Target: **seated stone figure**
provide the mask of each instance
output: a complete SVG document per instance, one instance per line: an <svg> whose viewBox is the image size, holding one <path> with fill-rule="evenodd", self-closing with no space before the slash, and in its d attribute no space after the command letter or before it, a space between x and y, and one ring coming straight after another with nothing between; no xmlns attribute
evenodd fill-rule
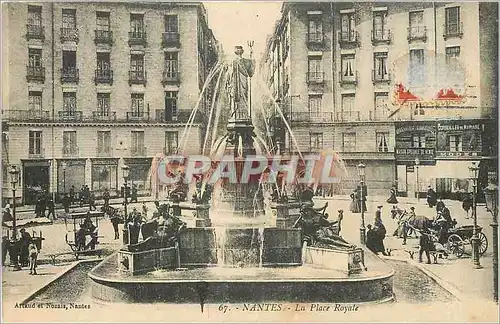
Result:
<svg viewBox="0 0 500 324"><path fill-rule="evenodd" d="M180 202L181 201L185 201L187 197L189 189L189 188L184 182L185 175L183 172L179 178L179 179L175 184L172 190L169 195L169 198L174 201Z"/></svg>

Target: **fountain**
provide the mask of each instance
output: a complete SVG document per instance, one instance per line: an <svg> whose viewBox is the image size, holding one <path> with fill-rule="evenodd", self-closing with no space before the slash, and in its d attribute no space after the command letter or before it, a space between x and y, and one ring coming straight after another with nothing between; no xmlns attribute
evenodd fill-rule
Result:
<svg viewBox="0 0 500 324"><path fill-rule="evenodd" d="M243 58L243 48L237 45L234 59L229 63L218 63L204 85L201 96L212 80L217 80L205 140L211 143L210 152L211 160L220 163L228 156L233 159L237 181L221 181L215 184L210 183L206 174L199 177L191 187L185 184L181 176L173 187L165 204L157 204L158 213L154 219L141 225L143 241L129 243L93 269L89 275L92 280L92 296L98 300L112 302L201 302L246 302L281 301L314 302L376 302L392 300L392 270L364 249L351 244L340 236L341 217L335 222L327 221L326 206L314 208L312 188L295 183L293 188L282 177L270 189L264 186L262 179L274 171L268 168L245 184L241 180L245 160L250 156L272 154L266 142L256 134L252 116L252 79L255 70L250 48L250 59ZM193 110L180 141L179 153L183 153L186 140L198 108L198 103ZM229 114L224 135L217 137L219 118L226 115L229 106ZM282 112L277 108L285 125L291 131ZM266 203L265 190L273 193ZM297 191L295 198L287 194L293 189ZM221 83L226 91L219 91Z"/></svg>

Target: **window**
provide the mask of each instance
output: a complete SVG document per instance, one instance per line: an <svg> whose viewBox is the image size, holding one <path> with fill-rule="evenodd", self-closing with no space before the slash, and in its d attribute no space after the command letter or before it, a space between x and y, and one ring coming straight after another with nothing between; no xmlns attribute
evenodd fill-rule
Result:
<svg viewBox="0 0 500 324"><path fill-rule="evenodd" d="M425 135L413 135L412 138L412 147L415 148L425 148L425 144L426 140Z"/></svg>
<svg viewBox="0 0 500 324"><path fill-rule="evenodd" d="M381 120L386 119L389 113L389 107L388 105L389 101L389 97L388 93L375 93L375 120Z"/></svg>
<svg viewBox="0 0 500 324"><path fill-rule="evenodd" d="M141 38L143 33L144 33L144 28L143 15L141 14L131 14L130 17L130 21L131 27L132 37Z"/></svg>
<svg viewBox="0 0 500 324"><path fill-rule="evenodd" d="M387 53L374 53L374 80L377 81L383 81L388 80L387 58Z"/></svg>
<svg viewBox="0 0 500 324"><path fill-rule="evenodd" d="M76 51L63 51L63 58L62 56L63 62L63 70L67 72L74 71L72 70L76 69Z"/></svg>
<svg viewBox="0 0 500 324"><path fill-rule="evenodd" d="M409 34L410 38L414 38L425 37L424 15L424 11L417 11L413 12L409 12Z"/></svg>
<svg viewBox="0 0 500 324"><path fill-rule="evenodd" d="M341 57L342 67L342 72L341 70L342 76L342 80L348 80L354 78L355 74L354 64L355 62L355 56L353 55L344 55Z"/></svg>
<svg viewBox="0 0 500 324"><path fill-rule="evenodd" d="M356 40L355 27L355 16L354 12L349 14L341 14L341 40L351 42Z"/></svg>
<svg viewBox="0 0 500 324"><path fill-rule="evenodd" d="M74 9L62 9L62 28L65 29L75 29L76 27L76 10Z"/></svg>
<svg viewBox="0 0 500 324"><path fill-rule="evenodd" d="M376 40L383 40L387 39L386 21L386 17L387 13L383 11L375 11L377 12L373 12L373 39Z"/></svg>
<svg viewBox="0 0 500 324"><path fill-rule="evenodd" d="M314 151L323 149L323 134L321 133L310 133L310 145L311 151Z"/></svg>
<svg viewBox="0 0 500 324"><path fill-rule="evenodd" d="M67 112L74 114L76 110L76 92L64 92L63 95L63 109L66 113Z"/></svg>
<svg viewBox="0 0 500 324"><path fill-rule="evenodd" d="M140 79L144 78L144 55L139 55L133 54L135 55L131 55L130 68L131 66L131 78L134 79Z"/></svg>
<svg viewBox="0 0 500 324"><path fill-rule="evenodd" d="M409 67L409 85L420 85L424 82L425 76L424 49L413 49L408 53L410 54Z"/></svg>
<svg viewBox="0 0 500 324"><path fill-rule="evenodd" d="M30 91L29 92L29 111L33 112L34 113L41 113L42 109L42 92Z"/></svg>
<svg viewBox="0 0 500 324"><path fill-rule="evenodd" d="M102 117L105 116L109 116L110 104L110 94L108 93L98 93L97 96L97 103L98 115Z"/></svg>
<svg viewBox="0 0 500 324"><path fill-rule="evenodd" d="M39 155L42 154L42 132L40 131L29 131L29 154L35 155Z"/></svg>
<svg viewBox="0 0 500 324"><path fill-rule="evenodd" d="M177 98L178 92L176 91L169 91L165 92L165 120L167 121L171 121L175 118L177 118L178 111L177 106Z"/></svg>
<svg viewBox="0 0 500 324"><path fill-rule="evenodd" d="M310 116L311 118L320 117L322 110L322 96L320 95L310 95L308 99L308 105Z"/></svg>
<svg viewBox="0 0 500 324"><path fill-rule="evenodd" d="M345 112L350 112L354 111L355 94L346 94L344 95L342 95L342 111Z"/></svg>
<svg viewBox="0 0 500 324"><path fill-rule="evenodd" d="M140 117L143 116L144 112L144 94L133 94L131 95L132 107L132 115L136 117Z"/></svg>
<svg viewBox="0 0 500 324"><path fill-rule="evenodd" d="M100 71L109 71L110 69L110 54L108 53L97 53L97 70Z"/></svg>
<svg viewBox="0 0 500 324"><path fill-rule="evenodd" d="M40 6L34 6L28 5L28 25L30 26L37 27L41 27L42 25L42 7Z"/></svg>
<svg viewBox="0 0 500 324"><path fill-rule="evenodd" d="M97 12L96 15L96 27L98 31L106 31L104 32L110 31L110 14L107 12Z"/></svg>
<svg viewBox="0 0 500 324"><path fill-rule="evenodd" d="M178 132L176 131L166 131L165 134L165 154L168 154L175 153L178 147Z"/></svg>
<svg viewBox="0 0 500 324"><path fill-rule="evenodd" d="M320 19L320 15L319 17L312 17L309 19L308 32L309 41L312 42L321 42L323 38L323 34L322 23Z"/></svg>
<svg viewBox="0 0 500 324"><path fill-rule="evenodd" d="M76 131L63 131L63 153L66 154L76 154L77 152L77 135Z"/></svg>
<svg viewBox="0 0 500 324"><path fill-rule="evenodd" d="M460 7L452 7L450 8L446 8L445 15L445 34L448 35L459 35L461 32L460 11Z"/></svg>
<svg viewBox="0 0 500 324"><path fill-rule="evenodd" d="M137 153L145 152L144 151L145 147L144 142L144 132L142 131L132 131L131 134L131 151Z"/></svg>
<svg viewBox="0 0 500 324"><path fill-rule="evenodd" d="M166 15L164 19L165 25L165 32L170 33L176 33L179 31L178 24L178 19L177 15Z"/></svg>
<svg viewBox="0 0 500 324"><path fill-rule="evenodd" d="M168 79L175 79L177 78L178 70L178 53L176 52L166 52L165 55L165 78Z"/></svg>
<svg viewBox="0 0 500 324"><path fill-rule="evenodd" d="M97 134L97 149L99 154L110 154L111 150L111 132L109 131L98 131Z"/></svg>
<svg viewBox="0 0 500 324"><path fill-rule="evenodd" d="M448 64L452 64L458 60L459 60L460 56L460 48L459 46L456 46L452 47L446 47L446 63Z"/></svg>
<svg viewBox="0 0 500 324"><path fill-rule="evenodd" d="M37 49L29 48L28 51L29 58L28 63L29 67L41 67L42 65L42 51L41 49Z"/></svg>
<svg viewBox="0 0 500 324"><path fill-rule="evenodd" d="M388 144L389 133L387 132L378 132L376 133L376 137L377 151L380 152L388 152Z"/></svg>
<svg viewBox="0 0 500 324"><path fill-rule="evenodd" d="M462 150L462 136L458 135L450 135L449 137L448 135L449 147L450 152L461 152Z"/></svg>
<svg viewBox="0 0 500 324"><path fill-rule="evenodd" d="M322 79L323 75L322 68L322 61L321 57L309 57L308 60L308 65L309 79L314 80L318 80Z"/></svg>
<svg viewBox="0 0 500 324"><path fill-rule="evenodd" d="M356 133L343 133L342 136L342 143L343 151L346 152L354 152L356 149Z"/></svg>

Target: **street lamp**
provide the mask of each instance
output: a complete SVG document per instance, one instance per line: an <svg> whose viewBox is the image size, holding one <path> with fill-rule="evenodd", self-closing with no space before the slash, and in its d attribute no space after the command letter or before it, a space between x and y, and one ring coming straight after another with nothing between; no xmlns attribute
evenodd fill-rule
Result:
<svg viewBox="0 0 500 324"><path fill-rule="evenodd" d="M124 211L125 215L124 219L123 238L123 244L125 245L129 243L128 229L128 225L127 200L127 183L129 176L129 170L130 170L129 166L123 164L122 169L123 176L124 182L124 195L123 193L124 199Z"/></svg>
<svg viewBox="0 0 500 324"><path fill-rule="evenodd" d="M360 236L360 241L362 245L366 245L366 232L364 214L364 206L363 202L364 196L363 187L364 189L365 170L365 166L361 161L357 166L358 174L360 178L360 201L359 199L361 214Z"/></svg>
<svg viewBox="0 0 500 324"><path fill-rule="evenodd" d="M470 172L469 176L473 183L473 203L472 207L473 227L473 236L471 240L472 246L472 254L474 267L477 269L481 268L479 257L479 239L477 231L477 215L476 211L477 205L476 197L477 193L477 183L479 168L476 164L476 162L472 162L472 164L469 168L469 172Z"/></svg>
<svg viewBox="0 0 500 324"><path fill-rule="evenodd" d="M490 211L493 217L493 221L490 226L492 227L493 231L493 290L494 301L498 303L498 223L497 221L498 211L497 207L498 203L498 188L496 184L490 182L484 190L485 194L486 204L487 210Z"/></svg>
<svg viewBox="0 0 500 324"><path fill-rule="evenodd" d="M66 164L66 162L62 162L61 165L63 172L63 189L65 194L66 192L66 188L65 184L66 180L65 181L66 177L67 162Z"/></svg>
<svg viewBox="0 0 500 324"><path fill-rule="evenodd" d="M14 164L9 172L11 177L12 195L13 199L12 208L12 231L13 229L12 239L14 246L11 251L14 252L14 265L13 265L16 270L20 270L21 269L18 262L19 250L19 244L21 242L17 240L17 235L16 212L16 196L15 194L20 172L19 171Z"/></svg>
<svg viewBox="0 0 500 324"><path fill-rule="evenodd" d="M417 201L419 201L419 167L420 161L418 157L415 158L416 177L416 191Z"/></svg>

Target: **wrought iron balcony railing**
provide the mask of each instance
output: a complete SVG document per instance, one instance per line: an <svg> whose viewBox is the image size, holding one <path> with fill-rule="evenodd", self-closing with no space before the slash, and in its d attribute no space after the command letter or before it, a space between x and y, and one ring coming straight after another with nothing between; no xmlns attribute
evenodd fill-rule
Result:
<svg viewBox="0 0 500 324"><path fill-rule="evenodd" d="M62 152L62 156L65 157L78 157L79 153L79 147L75 146L69 146L67 147L63 147Z"/></svg>
<svg viewBox="0 0 500 324"><path fill-rule="evenodd" d="M134 32L129 32L129 40L128 42L129 46L134 45L139 45L146 46L147 44L147 36L146 32L140 31L132 31Z"/></svg>
<svg viewBox="0 0 500 324"><path fill-rule="evenodd" d="M63 111L58 111L58 120L63 121L79 121L83 120L83 113L82 111L70 110L61 110Z"/></svg>
<svg viewBox="0 0 500 324"><path fill-rule="evenodd" d="M358 71L354 71L356 72L346 75L346 73L344 72L339 72L339 80L340 84L357 84L358 80Z"/></svg>
<svg viewBox="0 0 500 324"><path fill-rule="evenodd" d="M61 33L60 38L61 42L74 42L78 43L79 41L79 32L77 28L75 27L71 27L73 28L61 28L60 31Z"/></svg>
<svg viewBox="0 0 500 324"><path fill-rule="evenodd" d="M324 83L324 79L325 73L323 72L307 72L306 75L308 84L322 84Z"/></svg>
<svg viewBox="0 0 500 324"><path fill-rule="evenodd" d="M377 73L377 71L376 70L372 70L372 81L374 84L377 83L389 83L391 79L390 78L390 74L386 72L387 73Z"/></svg>
<svg viewBox="0 0 500 324"><path fill-rule="evenodd" d="M144 146L135 146L131 147L130 152L132 156L140 156L144 157L147 156L147 148Z"/></svg>
<svg viewBox="0 0 500 324"><path fill-rule="evenodd" d="M43 41L45 40L45 33L44 26L38 25L33 25L27 24L27 32L26 36L27 40L33 39L37 39Z"/></svg>
<svg viewBox="0 0 500 324"><path fill-rule="evenodd" d="M162 35L162 46L165 47L179 47L180 45L180 34L176 32L164 32Z"/></svg>
<svg viewBox="0 0 500 324"><path fill-rule="evenodd" d="M50 111L34 110L3 110L3 119L13 121L51 121Z"/></svg>
<svg viewBox="0 0 500 324"><path fill-rule="evenodd" d="M324 34L322 33L318 33L318 32L316 33L308 33L307 38L307 40L308 44L315 45L320 45L324 43Z"/></svg>
<svg viewBox="0 0 500 324"><path fill-rule="evenodd" d="M321 123L328 122L332 122L333 120L333 113L329 112L292 112L291 117L291 121L296 122L317 122Z"/></svg>
<svg viewBox="0 0 500 324"><path fill-rule="evenodd" d="M170 84L176 84L180 83L180 76L179 72L164 72L163 74L162 83L163 85Z"/></svg>
<svg viewBox="0 0 500 324"><path fill-rule="evenodd" d="M444 31L443 38L446 40L450 38L462 38L463 36L463 24L461 21L460 23L444 25Z"/></svg>
<svg viewBox="0 0 500 324"><path fill-rule="evenodd" d="M129 84L141 84L145 85L147 82L147 76L146 71L129 71Z"/></svg>
<svg viewBox="0 0 500 324"><path fill-rule="evenodd" d="M107 84L112 85L113 83L113 70L107 69L96 69L95 72L95 79L94 77L95 84Z"/></svg>
<svg viewBox="0 0 500 324"><path fill-rule="evenodd" d="M37 159L44 158L45 156L45 150L42 148L38 149L40 150L36 150L30 151L28 153L28 158L31 159Z"/></svg>
<svg viewBox="0 0 500 324"><path fill-rule="evenodd" d="M35 81L44 82L45 80L45 67L39 66L27 66L27 73L26 78L28 82L31 81Z"/></svg>
<svg viewBox="0 0 500 324"><path fill-rule="evenodd" d="M359 34L357 31L353 30L347 30L345 31L339 31L339 37L338 35L339 44L341 47L350 46L359 46Z"/></svg>
<svg viewBox="0 0 500 324"><path fill-rule="evenodd" d="M108 146L104 147L99 147L99 145L96 149L96 156L99 157L110 157L112 156L112 152L111 147Z"/></svg>
<svg viewBox="0 0 500 324"><path fill-rule="evenodd" d="M78 83L79 81L79 69L74 67L71 67L67 68L63 68L60 70L61 74L61 82L64 83Z"/></svg>
<svg viewBox="0 0 500 324"><path fill-rule="evenodd" d="M107 44L111 45L113 42L113 33L112 31L104 30L95 30L95 36L94 40L95 44Z"/></svg>
<svg viewBox="0 0 500 324"><path fill-rule="evenodd" d="M336 121L343 122L356 121L360 121L360 112L358 111L342 111L336 113Z"/></svg>
<svg viewBox="0 0 500 324"><path fill-rule="evenodd" d="M381 30L372 30L372 44L375 45L381 43L385 43L387 44L391 42L392 40L392 35L390 30L388 29L385 29Z"/></svg>
<svg viewBox="0 0 500 324"><path fill-rule="evenodd" d="M427 38L427 30L426 26L413 26L408 28L408 34L407 38L409 42L418 40L426 42Z"/></svg>
<svg viewBox="0 0 500 324"><path fill-rule="evenodd" d="M148 121L150 120L149 111L132 111L126 113L126 120L129 121Z"/></svg>
<svg viewBox="0 0 500 324"><path fill-rule="evenodd" d="M98 110L92 112L92 119L96 121L116 121L116 112L114 111Z"/></svg>

